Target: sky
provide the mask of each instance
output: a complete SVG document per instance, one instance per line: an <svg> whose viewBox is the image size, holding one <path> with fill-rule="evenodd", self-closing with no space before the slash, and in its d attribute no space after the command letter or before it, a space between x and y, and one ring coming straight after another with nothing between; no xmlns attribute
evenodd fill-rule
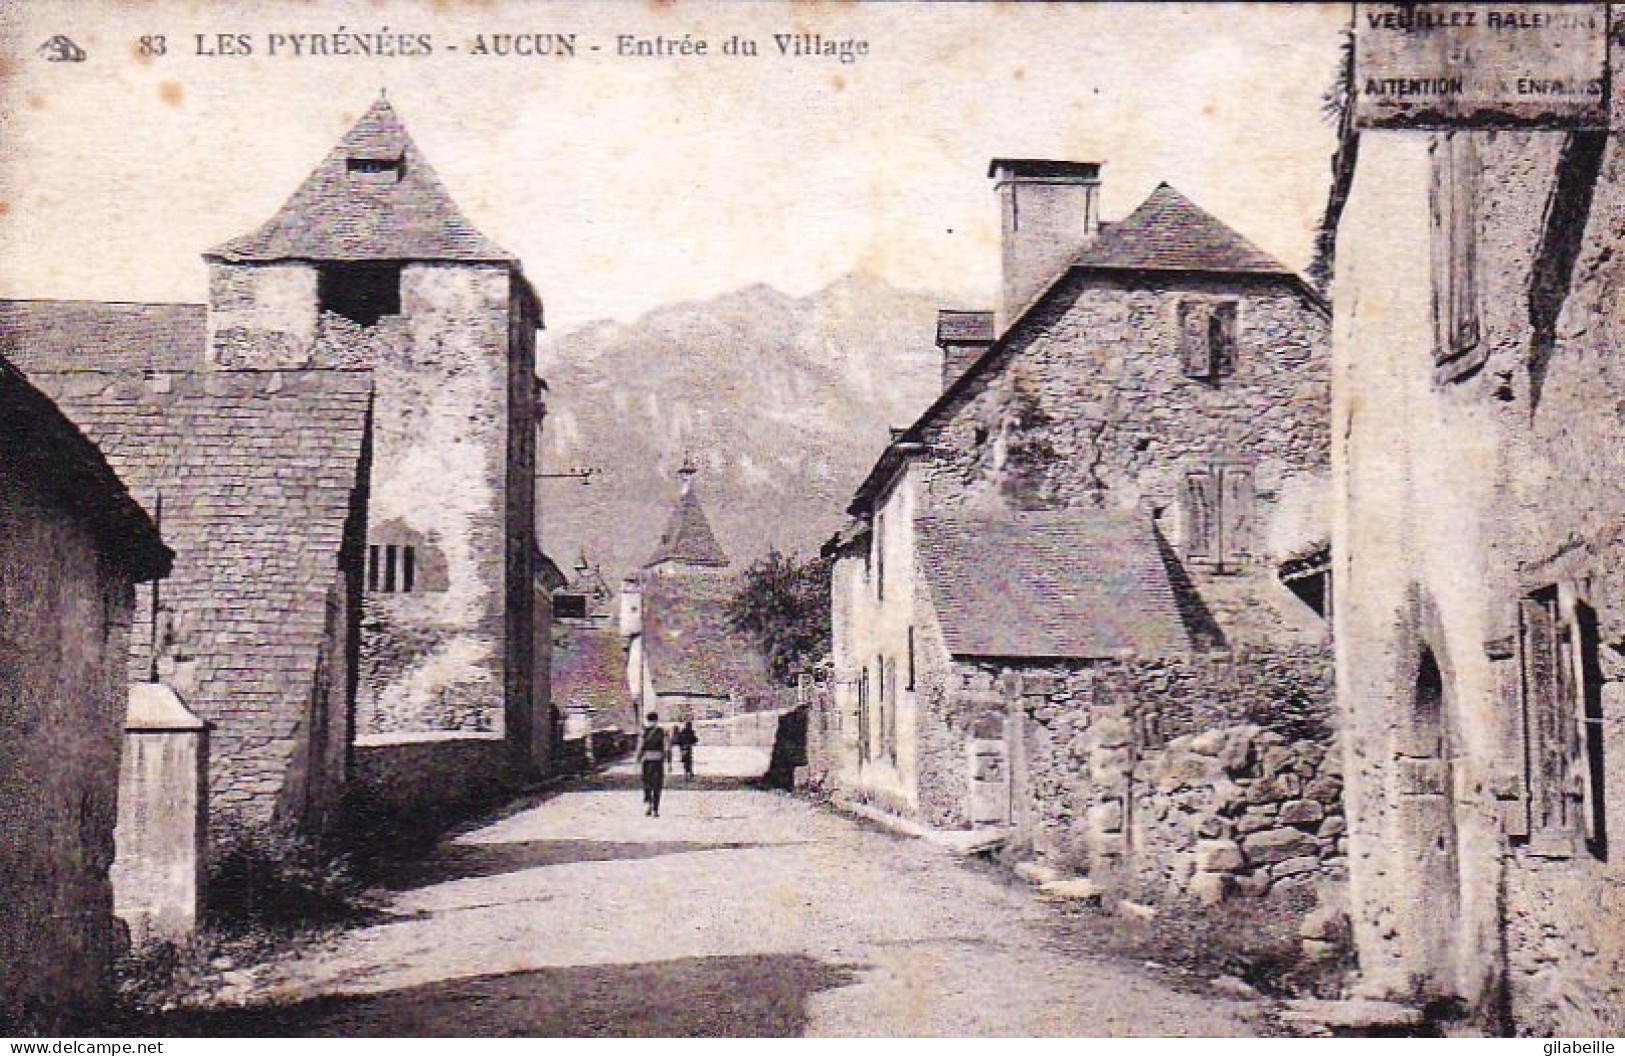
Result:
<svg viewBox="0 0 1625 1056"><path fill-rule="evenodd" d="M1121 218L1164 180L1293 267L1306 268L1326 192L1333 139L1319 102L1333 75L1349 5L749 4L691 2L555 4L494 0L346 3L58 2L0 5L0 297L203 302L208 289L200 253L267 220L382 90L464 211L483 232L521 258L556 334L602 318L630 321L663 304L702 299L758 282L802 296L857 270L967 306L991 306L997 277L997 215L986 163L995 156L1102 161L1102 216ZM387 32L427 38L432 54L388 57L292 54L295 38ZM574 58L474 55L480 36L574 33ZM856 61L779 55L774 33L867 42ZM709 44L706 56L621 57L619 39L684 38ZM85 54L82 62L49 62L40 47L61 34ZM756 58L719 54L731 36L758 43ZM247 38L252 55L224 55L217 34Z"/></svg>

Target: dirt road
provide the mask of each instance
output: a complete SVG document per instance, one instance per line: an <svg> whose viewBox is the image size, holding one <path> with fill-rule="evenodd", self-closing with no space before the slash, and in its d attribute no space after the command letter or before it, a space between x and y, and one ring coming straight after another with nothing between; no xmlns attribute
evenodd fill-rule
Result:
<svg viewBox="0 0 1625 1056"><path fill-rule="evenodd" d="M660 818L645 817L630 765L588 779L447 843L398 881L389 922L356 930L256 973L230 997L256 1007L210 1012L202 1025L215 1034L420 1035L1076 1035L1249 1034L1256 1010L1249 1004L1173 991L1131 965L1061 953L1046 942L1045 914L1027 890L965 865L932 845L866 829L796 798L744 788L734 777L760 771L765 759L747 749L701 749L695 781L672 780Z"/></svg>

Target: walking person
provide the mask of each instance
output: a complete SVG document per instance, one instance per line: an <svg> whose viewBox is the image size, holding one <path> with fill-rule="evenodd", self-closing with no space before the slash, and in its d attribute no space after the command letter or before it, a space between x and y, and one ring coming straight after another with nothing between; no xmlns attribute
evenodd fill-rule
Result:
<svg viewBox="0 0 1625 1056"><path fill-rule="evenodd" d="M674 771L676 766L676 753L675 746L679 729L677 725L673 724L667 733L667 744L668 748L667 757L667 771L670 772Z"/></svg>
<svg viewBox="0 0 1625 1056"><path fill-rule="evenodd" d="M685 778L692 779L694 775L694 751L699 739L690 720L674 738L674 743L680 751Z"/></svg>
<svg viewBox="0 0 1625 1056"><path fill-rule="evenodd" d="M658 723L658 713L650 711L646 717L646 724L640 742L638 757L641 768L642 787L647 816L658 817L668 748L666 730Z"/></svg>

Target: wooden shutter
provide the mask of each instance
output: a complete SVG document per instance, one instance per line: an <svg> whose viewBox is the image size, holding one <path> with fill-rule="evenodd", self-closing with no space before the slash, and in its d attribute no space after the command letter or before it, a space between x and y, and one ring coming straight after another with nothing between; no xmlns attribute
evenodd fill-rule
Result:
<svg viewBox="0 0 1625 1056"><path fill-rule="evenodd" d="M1565 827L1566 815L1564 789L1567 775L1564 720L1569 718L1568 709L1561 706L1567 661L1561 649L1555 587L1524 599L1520 606L1525 642L1525 691L1529 737L1527 786L1530 791L1532 828L1547 832Z"/></svg>
<svg viewBox="0 0 1625 1056"><path fill-rule="evenodd" d="M896 762L898 752L897 739L897 676L895 659L884 659L884 678L887 688L887 705L885 735L887 756L892 762Z"/></svg>
<svg viewBox="0 0 1625 1056"><path fill-rule="evenodd" d="M1215 373L1212 355L1211 333L1213 306L1210 302L1192 300L1179 302L1180 339L1183 371L1187 377L1207 379Z"/></svg>
<svg viewBox="0 0 1625 1056"><path fill-rule="evenodd" d="M1220 547L1217 556L1227 565L1244 565L1252 554L1255 513L1255 495L1253 470L1251 466L1227 465L1220 468Z"/></svg>
<svg viewBox="0 0 1625 1056"><path fill-rule="evenodd" d="M870 724L869 690L870 686L868 669L866 665L861 672L858 684L858 750L860 763L870 760Z"/></svg>
<svg viewBox="0 0 1625 1056"><path fill-rule="evenodd" d="M1482 344L1478 305L1478 218L1480 167L1473 132L1451 133L1434 142L1430 197L1432 286L1435 333L1434 356L1441 381L1461 376L1481 365L1488 351Z"/></svg>
<svg viewBox="0 0 1625 1056"><path fill-rule="evenodd" d="M1183 496L1184 516L1184 539L1187 558L1216 559L1221 556L1216 547L1217 509L1217 482L1212 471L1206 468L1190 470L1185 477Z"/></svg>
<svg viewBox="0 0 1625 1056"><path fill-rule="evenodd" d="M1233 373L1236 362L1237 306L1235 302L1225 302L1213 305L1209 320L1209 333L1210 367L1212 376Z"/></svg>
<svg viewBox="0 0 1625 1056"><path fill-rule="evenodd" d="M1575 808L1580 834L1595 848L1600 848L1606 838L1603 795L1603 728L1601 699L1602 675L1598 653L1598 631L1595 611L1583 601L1576 601L1570 637L1575 695L1572 701L1571 781L1570 790L1579 800Z"/></svg>

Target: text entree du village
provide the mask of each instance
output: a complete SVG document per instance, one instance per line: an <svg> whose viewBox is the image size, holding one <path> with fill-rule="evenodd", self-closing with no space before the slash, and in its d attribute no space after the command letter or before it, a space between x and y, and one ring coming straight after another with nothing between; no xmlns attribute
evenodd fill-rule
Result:
<svg viewBox="0 0 1625 1056"><path fill-rule="evenodd" d="M614 34L599 39L576 33L529 32L479 33L451 41L429 33L388 31L354 32L340 28L337 32L194 33L195 55L203 57L246 57L258 55L280 58L422 58L442 54L490 57L565 59L599 55L620 58L655 58L678 59L718 57L737 58L778 57L789 59L826 59L848 66L871 53L869 41L808 32L774 33L764 38L738 35L719 36Z"/></svg>

